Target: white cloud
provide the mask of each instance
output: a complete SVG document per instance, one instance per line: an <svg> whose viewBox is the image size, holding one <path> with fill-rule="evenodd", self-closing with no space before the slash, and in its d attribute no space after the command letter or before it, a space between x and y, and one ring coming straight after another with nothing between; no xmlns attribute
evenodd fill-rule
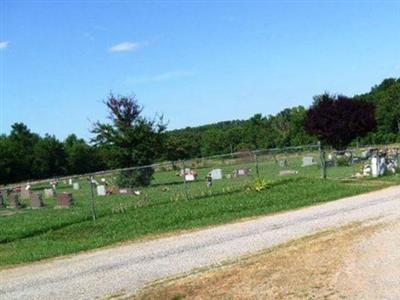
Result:
<svg viewBox="0 0 400 300"><path fill-rule="evenodd" d="M1 42L0 43L0 50L5 49L8 47L9 43L9 41L3 41Z"/></svg>
<svg viewBox="0 0 400 300"><path fill-rule="evenodd" d="M171 80L185 77L189 77L194 75L196 74L192 71L184 70L172 70L174 71L170 71L163 73L151 76L145 76L133 78L128 79L127 82L129 84L141 84L154 83Z"/></svg>
<svg viewBox="0 0 400 300"><path fill-rule="evenodd" d="M108 49L109 52L126 52L133 51L137 50L140 46L140 44L138 43L127 42L123 42L113 46Z"/></svg>
<svg viewBox="0 0 400 300"><path fill-rule="evenodd" d="M398 65L397 65L394 67L398 70L400 70L400 64Z"/></svg>

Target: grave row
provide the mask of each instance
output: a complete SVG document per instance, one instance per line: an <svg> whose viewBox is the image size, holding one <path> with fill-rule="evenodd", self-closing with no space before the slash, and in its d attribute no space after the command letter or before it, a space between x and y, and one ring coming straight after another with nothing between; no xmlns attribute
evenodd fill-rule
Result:
<svg viewBox="0 0 400 300"><path fill-rule="evenodd" d="M73 204L73 200L72 193L63 192L56 195L55 200L56 198L56 204L55 208L70 208ZM25 193L23 197L21 193L21 198L30 199L30 208L34 209L41 208L44 206L41 193L37 193L29 192L29 198L27 198ZM12 192L7 195L8 204L8 208L17 209L22 207L19 194ZM5 208L6 206L4 193L0 193L0 208Z"/></svg>

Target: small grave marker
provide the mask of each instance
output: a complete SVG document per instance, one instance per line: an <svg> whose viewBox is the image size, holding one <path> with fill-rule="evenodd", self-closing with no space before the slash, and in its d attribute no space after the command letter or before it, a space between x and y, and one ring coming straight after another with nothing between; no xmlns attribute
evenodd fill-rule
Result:
<svg viewBox="0 0 400 300"><path fill-rule="evenodd" d="M288 166L288 163L286 159L282 160L278 160L278 164L280 166L278 167L285 168Z"/></svg>
<svg viewBox="0 0 400 300"><path fill-rule="evenodd" d="M97 188L97 195L100 196L105 196L107 195L106 186L104 185L98 185Z"/></svg>
<svg viewBox="0 0 400 300"><path fill-rule="evenodd" d="M45 198L47 199L48 198L54 198L55 194L54 190L50 188L51 189L44 189Z"/></svg>
<svg viewBox="0 0 400 300"><path fill-rule="evenodd" d="M57 194L56 200L57 202L56 208L70 208L73 204L73 202L72 193L62 192L64 193L61 193Z"/></svg>
<svg viewBox="0 0 400 300"><path fill-rule="evenodd" d="M123 188L119 189L119 194L124 195L133 195L134 193L133 189L129 188Z"/></svg>
<svg viewBox="0 0 400 300"><path fill-rule="evenodd" d="M71 177L68 181L69 186L70 185L73 185L73 181Z"/></svg>
<svg viewBox="0 0 400 300"><path fill-rule="evenodd" d="M31 193L30 196L31 204L31 208L42 208L43 206L42 194L38 193Z"/></svg>
<svg viewBox="0 0 400 300"><path fill-rule="evenodd" d="M20 197L25 200L30 198L30 192L31 194L30 187L29 185L25 187L21 187Z"/></svg>
<svg viewBox="0 0 400 300"><path fill-rule="evenodd" d="M221 180L223 177L223 173L221 169L212 169L210 173L212 180Z"/></svg>
<svg viewBox="0 0 400 300"><path fill-rule="evenodd" d="M236 169L234 172L234 177L248 176L247 175L249 174L250 170L251 169L246 168L242 168L240 169Z"/></svg>
<svg viewBox="0 0 400 300"><path fill-rule="evenodd" d="M185 181L195 181L196 177L195 178L194 174L190 174L192 173L188 174L185 174Z"/></svg>
<svg viewBox="0 0 400 300"><path fill-rule="evenodd" d="M298 171L292 170L283 170L279 172L279 176L289 176L298 174Z"/></svg>
<svg viewBox="0 0 400 300"><path fill-rule="evenodd" d="M17 193L10 193L8 196L9 208L14 208L16 209L21 207L21 206L18 195Z"/></svg>
<svg viewBox="0 0 400 300"><path fill-rule="evenodd" d="M79 190L80 188L80 186L78 182L74 182L76 183L73 183L73 190Z"/></svg>
<svg viewBox="0 0 400 300"><path fill-rule="evenodd" d="M4 208L5 206L5 200L3 196L3 194L4 193L0 192L0 208Z"/></svg>
<svg viewBox="0 0 400 300"><path fill-rule="evenodd" d="M312 166L316 164L315 159L314 161L314 157L310 156L305 156L307 157L303 157L303 162L302 167Z"/></svg>

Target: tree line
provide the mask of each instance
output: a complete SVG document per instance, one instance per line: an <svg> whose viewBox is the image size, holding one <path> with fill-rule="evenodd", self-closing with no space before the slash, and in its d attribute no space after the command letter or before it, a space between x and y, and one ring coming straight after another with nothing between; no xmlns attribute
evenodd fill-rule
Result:
<svg viewBox="0 0 400 300"><path fill-rule="evenodd" d="M62 141L51 135L40 136L30 131L28 127L22 123L12 125L10 133L0 135L0 184L65 175L87 173L101 170L150 164L154 162L168 160L175 161L181 159L214 155L245 150L315 144L320 138L317 132L305 126L306 118L310 118L311 110L323 99L324 95L315 96L313 105L308 109L302 106L285 109L277 114L265 116L258 114L246 120L235 120L200 126L167 131L162 119L150 120L142 117L142 110L135 97L129 97L110 95L105 103L110 114L109 123L95 122L92 131L93 138L88 142L72 134ZM361 126L362 134L346 134L338 145L353 143L368 144L383 144L400 142L400 79L390 78L375 86L367 93L348 98L340 95L331 97L336 105L344 99L368 103L372 106L365 106L369 112L373 106L373 122L357 108L350 108L348 116L355 122L365 119L364 126L362 122L351 127ZM138 174L132 174L123 178L134 178L133 182L146 184L152 176L152 169ZM326 127L327 132L334 126L339 131L347 131L345 126L332 125ZM320 123L314 121L318 128Z"/></svg>

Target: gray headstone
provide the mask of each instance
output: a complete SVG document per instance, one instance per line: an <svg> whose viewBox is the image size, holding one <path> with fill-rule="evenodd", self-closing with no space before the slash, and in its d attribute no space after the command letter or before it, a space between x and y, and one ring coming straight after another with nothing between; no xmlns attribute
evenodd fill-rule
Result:
<svg viewBox="0 0 400 300"><path fill-rule="evenodd" d="M311 156L305 156L307 157L303 157L303 163L302 165L303 167L312 166L316 164L316 162L315 162L313 157Z"/></svg>
<svg viewBox="0 0 400 300"><path fill-rule="evenodd" d="M10 193L8 196L9 209L10 208L20 208L21 206L18 195L17 193Z"/></svg>
<svg viewBox="0 0 400 300"><path fill-rule="evenodd" d="M119 189L119 194L124 195L133 195L134 193L133 189L129 188L123 188Z"/></svg>
<svg viewBox="0 0 400 300"><path fill-rule="evenodd" d="M31 208L42 208L43 206L42 194L38 193L31 193L30 196L31 204Z"/></svg>
<svg viewBox="0 0 400 300"><path fill-rule="evenodd" d="M289 176L298 174L298 171L290 170L283 170L279 172L279 176Z"/></svg>
<svg viewBox="0 0 400 300"><path fill-rule="evenodd" d="M4 194L0 192L0 208L4 208L5 206L5 200L3 195Z"/></svg>
<svg viewBox="0 0 400 300"><path fill-rule="evenodd" d="M288 166L288 163L286 159L284 160L278 160L278 163L279 167L284 168Z"/></svg>

